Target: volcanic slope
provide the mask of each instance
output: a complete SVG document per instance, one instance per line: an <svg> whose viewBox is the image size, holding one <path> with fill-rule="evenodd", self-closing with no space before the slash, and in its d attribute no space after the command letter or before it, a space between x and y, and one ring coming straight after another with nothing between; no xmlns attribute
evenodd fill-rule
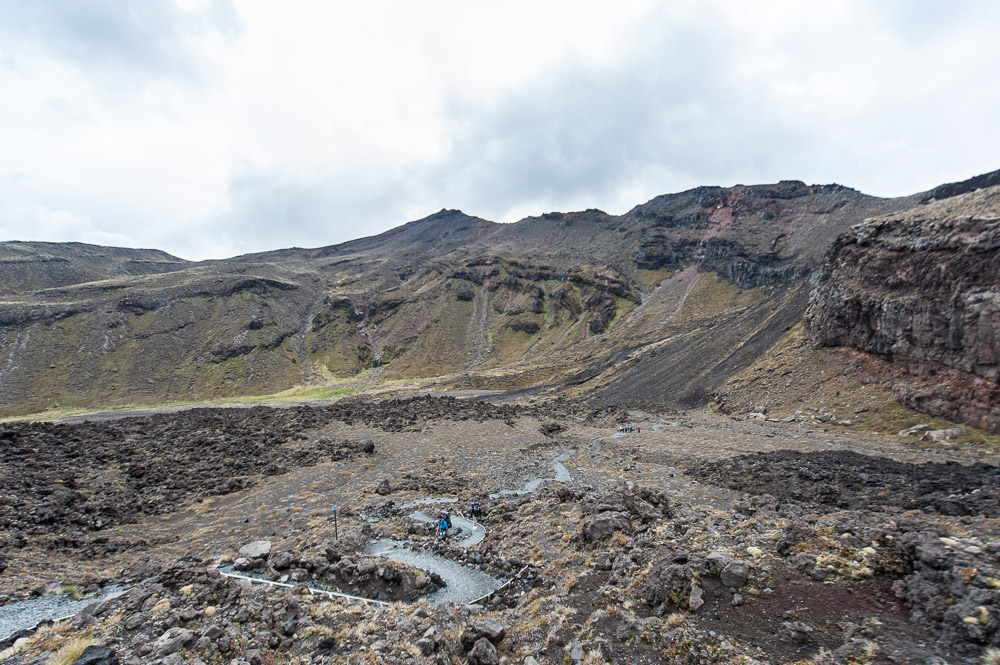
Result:
<svg viewBox="0 0 1000 665"><path fill-rule="evenodd" d="M46 282L37 261L26 284L0 301L0 414L30 413L52 408L95 407L276 393L300 387L355 389L367 380L420 380L431 387L525 388L568 387L570 392L600 388L616 365L640 355L660 358L627 382L646 403L665 407L698 402L707 388L770 344L775 333L796 320L803 307L802 285L835 237L860 219L910 206L915 199L877 199L838 185L810 186L789 180L773 185L700 188L657 198L617 217L596 210L546 214L506 226L447 210L379 235L319 249L291 249L192 264L162 255L129 277L130 263L89 277L93 262L62 245L75 277ZM650 378L663 367L685 367L684 380L666 384ZM677 352L679 362L662 361Z"/></svg>

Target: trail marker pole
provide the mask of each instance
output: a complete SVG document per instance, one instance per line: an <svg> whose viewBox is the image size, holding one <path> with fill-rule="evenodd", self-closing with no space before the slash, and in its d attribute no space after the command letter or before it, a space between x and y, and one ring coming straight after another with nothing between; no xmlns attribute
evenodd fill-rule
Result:
<svg viewBox="0 0 1000 665"><path fill-rule="evenodd" d="M335 540L339 540L338 524L337 513L337 506L333 506L333 511L335 530Z"/></svg>

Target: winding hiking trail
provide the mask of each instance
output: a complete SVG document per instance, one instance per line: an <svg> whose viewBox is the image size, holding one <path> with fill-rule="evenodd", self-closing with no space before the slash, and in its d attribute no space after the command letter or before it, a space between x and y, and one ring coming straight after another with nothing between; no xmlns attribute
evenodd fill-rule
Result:
<svg viewBox="0 0 1000 665"><path fill-rule="evenodd" d="M498 579L480 570L427 551L415 549L415 543L387 538L370 542L362 552L415 566L438 575L446 581L446 586L425 598L432 603L452 602L471 603L482 601L511 581ZM126 592L130 589L115 586L106 588L97 596L76 600L65 594L53 594L26 600L0 607L0 640L21 630L33 630L43 623L72 617L92 603ZM516 489L501 490L490 495L494 499L509 495L522 495L535 492L546 482L570 482L572 475L564 462L577 451L571 448L550 461L554 476L528 480ZM462 548L469 548L481 542L488 535L485 527L460 515L454 515L451 520L465 535L454 544ZM311 593L369 604L388 605L388 602L321 589L309 587ZM253 584L289 587L294 585L237 573L225 568L217 568L220 574L232 578L246 580ZM458 497L429 497L404 504L401 508L407 509L436 504L458 503ZM422 522L436 522L436 518L420 509L409 514L410 519ZM619 434L604 438L618 438Z"/></svg>
<svg viewBox="0 0 1000 665"><path fill-rule="evenodd" d="M386 538L378 540L365 547L364 552L385 557L397 562L409 564L438 575L447 582L447 586L428 596L427 600L434 603L453 601L467 603L476 602L487 597L509 581L500 580L478 570L426 551L413 549L413 542ZM571 474L564 462L577 451L574 447L550 461L555 474L551 477L530 479L517 489L502 490L489 495L494 499L509 495L521 495L535 492L543 483L551 481L565 483L571 481ZM451 522L469 534L455 543L458 547L467 548L479 543L486 537L485 526L473 522L460 515L454 515ZM443 497L422 499L404 504L401 508L413 508L424 505L458 503L458 497ZM436 518L419 510L409 514L410 519L422 522L436 522Z"/></svg>

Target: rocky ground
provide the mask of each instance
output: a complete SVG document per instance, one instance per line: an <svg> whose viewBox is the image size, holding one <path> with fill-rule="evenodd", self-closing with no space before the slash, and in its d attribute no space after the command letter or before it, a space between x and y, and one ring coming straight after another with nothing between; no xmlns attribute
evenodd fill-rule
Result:
<svg viewBox="0 0 1000 665"><path fill-rule="evenodd" d="M832 424L739 419L697 411L668 414L574 411L557 405L528 408L423 398L401 402L347 403L325 409L225 409L73 425L6 425L1 427L3 544L0 589L4 603L70 586L85 594L112 580L128 587L124 595L97 603L78 616L0 645L0 657L11 663L47 663L54 653L93 642L84 662L263 663L976 663L987 649L1000 647L1000 539L996 451L988 447L914 442L910 436L861 434ZM422 570L361 553L365 541L390 536L512 582L484 605L429 604L425 597L442 582ZM475 499L483 500L487 536L469 549L437 543L431 529L394 507L427 497L456 497L455 513ZM568 451L569 483L545 482L537 492L490 499L488 494L554 475L551 460ZM292 586L259 586L225 576L213 567L221 562ZM386 599L390 605L369 605L309 592L307 586ZM626 422L641 430L609 439Z"/></svg>

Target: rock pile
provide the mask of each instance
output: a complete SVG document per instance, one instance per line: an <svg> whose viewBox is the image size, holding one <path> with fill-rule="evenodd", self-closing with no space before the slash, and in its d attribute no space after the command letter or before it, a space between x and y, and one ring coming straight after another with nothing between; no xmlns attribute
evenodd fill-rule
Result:
<svg viewBox="0 0 1000 665"><path fill-rule="evenodd" d="M881 510L891 507L908 510L914 509L947 515L993 515L1000 511L1000 487L997 467L984 464L962 465L953 462L913 464L846 451L805 452L781 450L771 452L741 455L722 460L703 462L691 467L687 473L699 480L757 495L768 494L783 503L790 501L843 508Z"/></svg>
<svg viewBox="0 0 1000 665"><path fill-rule="evenodd" d="M256 407L244 409L195 409L179 414L164 414L106 422L91 422L69 425L46 423L11 423L0 426L0 444L3 450L5 472L0 479L0 529L25 532L30 535L100 530L116 524L131 522L141 515L160 515L207 496L232 492L254 485L262 476L284 473L287 469L374 453L372 441L316 439L305 444L293 443L329 420L320 410L303 407L284 409ZM65 544L73 548L80 543L73 541Z"/></svg>
<svg viewBox="0 0 1000 665"><path fill-rule="evenodd" d="M594 544L607 538L617 531L626 534L634 533L633 520L646 525L658 522L673 516L669 499L663 492L646 487L639 487L631 482L622 482L614 488L599 495L588 495L580 501L581 512L585 515L594 515L582 522L578 537L585 544Z"/></svg>
<svg viewBox="0 0 1000 665"><path fill-rule="evenodd" d="M434 608L422 602L373 608L311 594L304 585L282 588L229 579L216 570L190 561L170 565L118 597L93 604L71 621L70 630L87 633L100 644L87 653L89 665L113 665L117 662L193 665L234 660L246 663L283 662L346 662L361 651L376 654L380 662L398 664L415 662L450 663L457 658L474 665L498 665L497 647L507 634L507 628L476 606L446 605ZM243 552L263 559L281 554L267 552L265 543L254 543ZM33 655L29 647L22 655Z"/></svg>
<svg viewBox="0 0 1000 665"><path fill-rule="evenodd" d="M322 554L315 555L299 554L287 550L272 552L270 541L256 541L243 546L233 564L234 570L258 574L262 579L286 583L302 583L316 588L385 601L413 601L424 595L433 593L447 584L436 574L419 571L407 565L352 553L364 546L366 537L356 532L350 532L340 541L324 544Z"/></svg>

